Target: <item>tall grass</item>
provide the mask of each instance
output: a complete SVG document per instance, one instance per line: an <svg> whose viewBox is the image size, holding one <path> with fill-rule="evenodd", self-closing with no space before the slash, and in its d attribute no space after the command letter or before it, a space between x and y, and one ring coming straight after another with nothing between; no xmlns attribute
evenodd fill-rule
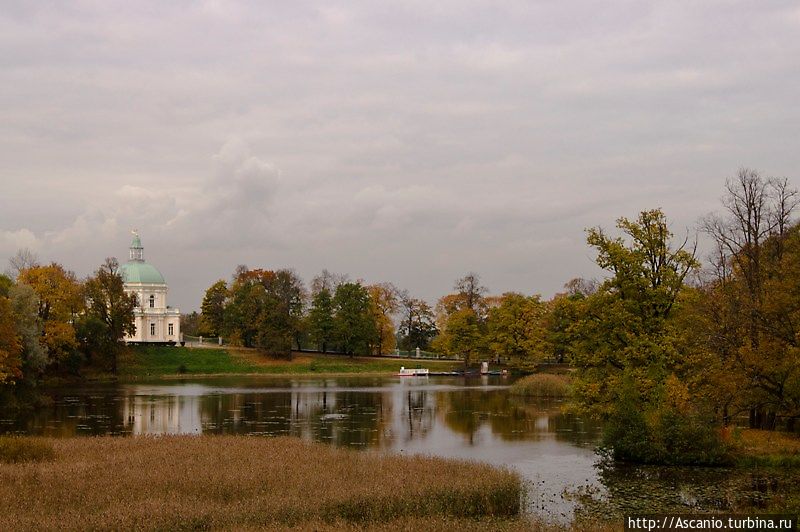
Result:
<svg viewBox="0 0 800 532"><path fill-rule="evenodd" d="M516 395L533 397L556 398L568 397L570 393L569 382L569 378L564 375L560 375L544 373L540 373L527 376L516 381L510 389L510 393Z"/></svg>
<svg viewBox="0 0 800 532"><path fill-rule="evenodd" d="M0 436L0 462L5 463L30 462L36 461L49 460L53 458L55 454L52 443L48 441L37 438L10 436Z"/></svg>
<svg viewBox="0 0 800 532"><path fill-rule="evenodd" d="M793 434L784 432L751 429L735 430L731 438L733 446L737 464L744 467L776 467L785 468L790 467L795 468L800 467L800 438Z"/></svg>
<svg viewBox="0 0 800 532"><path fill-rule="evenodd" d="M523 489L520 478L513 472L483 464L429 457L387 455L343 450L290 438L270 438L235 436L207 436L199 437L127 438L106 437L41 440L55 449L54 461L22 464L0 464L0 529L157 529L313 527L313 523L347 523L357 526L389 523L410 518L445 522L470 518L495 520L514 529L513 518L519 514Z"/></svg>

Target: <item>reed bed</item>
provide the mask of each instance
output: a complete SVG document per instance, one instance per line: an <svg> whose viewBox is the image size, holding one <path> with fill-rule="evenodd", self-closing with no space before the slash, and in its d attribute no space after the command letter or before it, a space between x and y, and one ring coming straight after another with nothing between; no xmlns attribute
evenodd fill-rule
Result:
<svg viewBox="0 0 800 532"><path fill-rule="evenodd" d="M544 373L540 373L527 376L520 379L511 386L510 393L516 395L532 397L559 398L570 396L569 377L563 375Z"/></svg>
<svg viewBox="0 0 800 532"><path fill-rule="evenodd" d="M510 530L517 530L523 487L516 473L482 464L429 457L387 455L343 450L290 438L270 438L239 436L172 437L150 438L76 438L57 440L27 438L53 447L53 460L0 463L0 530L34 529L39 530L161 529L168 530L235 528L305 529L321 524L340 528L343 523L354 528L404 525L410 519L428 521L433 525L486 519Z"/></svg>
<svg viewBox="0 0 800 532"><path fill-rule="evenodd" d="M53 459L55 455L52 443L48 441L39 439L13 436L0 436L0 463L34 462Z"/></svg>

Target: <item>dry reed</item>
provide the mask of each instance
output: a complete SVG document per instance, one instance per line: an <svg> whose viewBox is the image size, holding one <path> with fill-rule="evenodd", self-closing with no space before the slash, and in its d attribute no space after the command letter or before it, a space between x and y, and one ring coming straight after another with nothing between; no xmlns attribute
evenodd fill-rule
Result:
<svg viewBox="0 0 800 532"><path fill-rule="evenodd" d="M10 463L36 461L49 460L54 457L54 449L50 442L41 439L13 436L0 436L0 462Z"/></svg>
<svg viewBox="0 0 800 532"><path fill-rule="evenodd" d="M520 379L513 384L510 390L510 394L533 397L559 398L569 396L570 392L569 385L569 377L562 375L542 373L527 376Z"/></svg>
<svg viewBox="0 0 800 532"><path fill-rule="evenodd" d="M39 441L53 446L56 455L52 461L0 464L0 529L75 530L123 529L296 528L304 529L315 523L346 523L355 527L389 526L409 518L445 523L461 521L465 518L488 519L513 530L522 499L521 481L515 473L482 464L428 457L402 456L343 450L293 439L234 436L207 436L199 437L121 438L105 437Z"/></svg>

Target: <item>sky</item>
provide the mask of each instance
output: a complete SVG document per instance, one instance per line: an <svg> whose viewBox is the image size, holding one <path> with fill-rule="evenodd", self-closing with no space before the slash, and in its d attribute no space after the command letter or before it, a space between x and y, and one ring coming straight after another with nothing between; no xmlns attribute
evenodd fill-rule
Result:
<svg viewBox="0 0 800 532"><path fill-rule="evenodd" d="M32 249L43 262L57 261L83 277L112 255L126 261L133 227L140 231L146 259L160 269L170 286L170 303L186 311L198 309L205 289L218 279L229 279L237 264L270 269L293 268L308 282L324 268L370 283L388 281L430 302L451 291L456 278L476 271L493 294L514 291L551 297L571 278L602 276L585 241L587 227L613 228L616 219L656 207L664 209L677 235L694 234L700 216L719 209L725 181L744 166L800 183L800 5L795 1L472 1L181 2L115 1L0 2L0 270L21 247Z"/></svg>

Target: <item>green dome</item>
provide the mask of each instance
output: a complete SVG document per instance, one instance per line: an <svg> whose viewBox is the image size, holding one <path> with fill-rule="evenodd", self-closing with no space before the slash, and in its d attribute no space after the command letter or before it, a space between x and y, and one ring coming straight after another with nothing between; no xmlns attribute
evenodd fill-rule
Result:
<svg viewBox="0 0 800 532"><path fill-rule="evenodd" d="M121 274L125 283L161 284L165 284L165 280L159 271L152 265L143 261L132 260L122 265L120 269Z"/></svg>

